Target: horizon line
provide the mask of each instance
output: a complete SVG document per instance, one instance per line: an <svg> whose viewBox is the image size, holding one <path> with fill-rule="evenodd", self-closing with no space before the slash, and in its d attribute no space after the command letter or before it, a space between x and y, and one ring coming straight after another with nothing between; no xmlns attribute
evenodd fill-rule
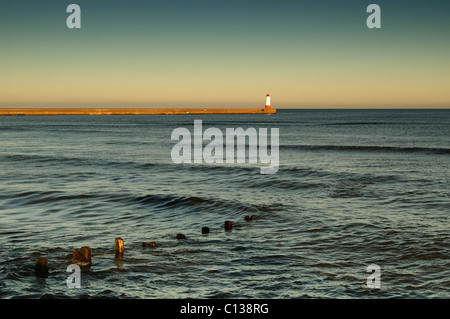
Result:
<svg viewBox="0 0 450 319"><path fill-rule="evenodd" d="M176 107L178 106L170 107L128 107L112 106L105 107L101 106L97 107L32 107L28 106L14 107L4 107L0 106L0 110L77 110L159 110L164 109L171 110L179 109L194 110L222 110L227 109L231 110L248 109L264 109L264 106L256 107ZM386 109L406 110L415 109L421 110L440 109L450 109L450 105L446 105L438 106L434 105L432 106L369 106L371 107L363 106L319 106L321 107L313 106L281 107L273 107L270 109L285 110L294 110L298 109L313 110L321 110L319 109L328 110L360 110L371 109L375 110Z"/></svg>

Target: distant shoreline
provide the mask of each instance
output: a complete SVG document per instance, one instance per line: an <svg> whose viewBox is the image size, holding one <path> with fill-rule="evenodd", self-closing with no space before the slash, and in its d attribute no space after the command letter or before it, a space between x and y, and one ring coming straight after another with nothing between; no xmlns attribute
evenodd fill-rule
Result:
<svg viewBox="0 0 450 319"><path fill-rule="evenodd" d="M182 115L195 114L193 115L202 114L276 114L276 109L253 108L237 109L213 109L209 108L175 109L116 109L106 109L102 108L98 109L74 109L76 108L68 109L57 108L33 109L20 109L17 108L13 109L0 109L0 116L35 116L58 115Z"/></svg>

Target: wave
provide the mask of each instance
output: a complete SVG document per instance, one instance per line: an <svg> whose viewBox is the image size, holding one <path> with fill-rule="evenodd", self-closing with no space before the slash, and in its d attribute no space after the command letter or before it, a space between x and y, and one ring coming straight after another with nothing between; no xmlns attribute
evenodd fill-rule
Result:
<svg viewBox="0 0 450 319"><path fill-rule="evenodd" d="M154 209L163 209L186 208L199 207L211 209L220 209L227 208L234 212L253 211L258 211L258 207L254 205L249 204L236 200L230 200L218 198L213 198L193 196L188 196L168 194L150 194L139 196L132 194L100 193L91 194L79 193L68 193L60 191L26 191L28 192L9 193L0 197L1 198L9 200L10 202L20 200L21 205L29 205L48 204L60 202L69 202L80 201L88 203L94 200L104 202L108 202L121 203L127 206L131 204L147 206L151 206ZM268 210L265 206L262 210Z"/></svg>
<svg viewBox="0 0 450 319"><path fill-rule="evenodd" d="M304 150L309 151L351 151L374 152L387 152L410 153L419 153L436 154L443 155L450 154L450 148L440 148L418 147L405 147L383 146L368 146L346 145L281 145L280 149Z"/></svg>
<svg viewBox="0 0 450 319"><path fill-rule="evenodd" d="M93 166L122 168L145 169L157 168L158 169L171 169L176 168L177 170L182 169L198 171L204 171L202 170L218 172L222 171L228 174L232 168L235 171L241 171L244 173L255 172L255 169L254 166L246 166L247 162L241 165L222 163L224 164L191 163L175 164L170 159L166 162L140 162L127 160L123 161L118 160L116 161L106 160L102 158L94 157L82 157L58 156L35 154L9 154L5 155L0 155L0 161L3 163L20 163L20 162L32 164L59 165L68 165L73 167L86 166Z"/></svg>
<svg viewBox="0 0 450 319"><path fill-rule="evenodd" d="M440 124L442 123L436 122L398 122L382 121L378 122L376 121L370 122L372 121L368 121L366 122L340 122L322 123L316 124L319 126L345 126L366 125L409 125L424 124L435 125Z"/></svg>
<svg viewBox="0 0 450 319"><path fill-rule="evenodd" d="M132 161L106 161L100 158L90 157L86 157L54 156L49 155L31 154L9 154L7 155L0 155L0 161L4 163L10 162L15 163L23 162L28 163L35 164L68 165L75 167L84 166L93 166L116 167L148 168L159 165L163 166L167 164L149 163L140 163Z"/></svg>
<svg viewBox="0 0 450 319"><path fill-rule="evenodd" d="M89 202L89 201L97 199L101 199L105 196L96 194L72 194L61 191L27 191L25 192L21 192L15 193L11 192L0 194L0 199L6 200L11 204L16 203L20 200L20 205L34 205L50 203L63 202L67 202L76 201L76 200Z"/></svg>
<svg viewBox="0 0 450 319"><path fill-rule="evenodd" d="M137 203L140 205L150 206L154 209L160 209L164 210L169 209L187 209L191 210L193 207L204 210L213 211L220 211L225 210L230 212L233 214L246 212L253 213L260 211L257 206L236 200L230 200L219 198L212 198L192 196L167 195L155 194L151 194L137 197L131 196L127 199L133 203Z"/></svg>

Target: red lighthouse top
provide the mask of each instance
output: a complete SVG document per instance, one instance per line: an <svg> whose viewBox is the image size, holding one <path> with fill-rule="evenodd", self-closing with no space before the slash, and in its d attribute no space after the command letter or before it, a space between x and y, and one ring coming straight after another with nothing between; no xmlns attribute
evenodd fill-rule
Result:
<svg viewBox="0 0 450 319"><path fill-rule="evenodd" d="M266 96L270 96L268 93Z"/></svg>

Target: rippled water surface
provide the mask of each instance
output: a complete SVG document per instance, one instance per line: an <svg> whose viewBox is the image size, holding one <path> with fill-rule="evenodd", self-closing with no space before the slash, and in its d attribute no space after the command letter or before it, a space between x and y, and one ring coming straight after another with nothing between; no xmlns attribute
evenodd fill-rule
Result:
<svg viewBox="0 0 450 319"><path fill-rule="evenodd" d="M0 298L80 297L133 298L389 298L448 298L450 294L450 237L449 233L450 191L450 112L446 110L341 110L337 111L279 110L277 115L96 116L0 117L0 292ZM225 132L225 128L280 128L280 169L275 175L261 175L258 164L173 164L170 153L176 142L170 139L174 128L185 127L193 131L194 118L203 120L203 128L216 127ZM81 289L68 289L66 267L72 263L72 248L92 247L92 266L81 271ZM367 266L375 263L381 267L381 289L369 290L366 284ZM48 278L36 278L34 264L37 257L48 257L50 270ZM115 257L114 240L117 236L124 239L126 252L121 259ZM223 225L225 220L233 220L233 230L225 231ZM158 247L142 247L142 241L157 241ZM186 240L176 240L176 233L186 234ZM210 228L210 234L201 234L203 225ZM255 220L245 221L244 215L255 215Z"/></svg>

